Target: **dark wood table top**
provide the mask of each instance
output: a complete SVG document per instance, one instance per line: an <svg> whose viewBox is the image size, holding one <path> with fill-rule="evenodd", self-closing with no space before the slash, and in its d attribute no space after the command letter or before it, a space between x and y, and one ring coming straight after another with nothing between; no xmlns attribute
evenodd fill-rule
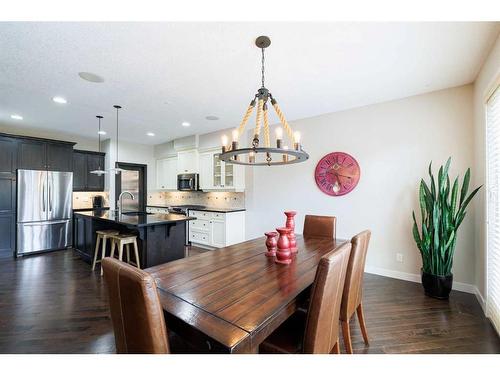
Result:
<svg viewBox="0 0 500 375"><path fill-rule="evenodd" d="M256 352L260 343L298 308L303 293L313 283L317 266L322 255L337 247L346 241L341 239L329 239L297 235L298 253L290 265L275 264L274 259L265 256L266 249L264 237L153 267L146 270L155 278L164 310L176 318L205 335L226 351L234 353Z"/></svg>

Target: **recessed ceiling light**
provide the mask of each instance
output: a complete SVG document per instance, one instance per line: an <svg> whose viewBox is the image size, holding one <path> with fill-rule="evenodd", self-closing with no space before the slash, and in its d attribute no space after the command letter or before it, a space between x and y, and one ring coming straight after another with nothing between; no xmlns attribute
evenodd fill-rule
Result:
<svg viewBox="0 0 500 375"><path fill-rule="evenodd" d="M213 115L210 115L205 117L207 120L216 121L214 120L219 120L219 117Z"/></svg>
<svg viewBox="0 0 500 375"><path fill-rule="evenodd" d="M93 73L87 72L79 72L78 75L83 79L90 82L96 83L100 83L104 82L104 79L101 77Z"/></svg>
<svg viewBox="0 0 500 375"><path fill-rule="evenodd" d="M155 136L155 133L151 132L147 132L146 135L151 137Z"/></svg>
<svg viewBox="0 0 500 375"><path fill-rule="evenodd" d="M98 131L98 134L102 135L106 135L107 134L106 131L100 130L102 131Z"/></svg>
<svg viewBox="0 0 500 375"><path fill-rule="evenodd" d="M189 127L191 124L188 122L182 122L182 126L187 127Z"/></svg>
<svg viewBox="0 0 500 375"><path fill-rule="evenodd" d="M67 102L68 101L64 98L59 96L56 96L52 98L53 101L60 104L66 104Z"/></svg>
<svg viewBox="0 0 500 375"><path fill-rule="evenodd" d="M12 119L19 120L23 120L23 117L17 114L13 114L10 116Z"/></svg>

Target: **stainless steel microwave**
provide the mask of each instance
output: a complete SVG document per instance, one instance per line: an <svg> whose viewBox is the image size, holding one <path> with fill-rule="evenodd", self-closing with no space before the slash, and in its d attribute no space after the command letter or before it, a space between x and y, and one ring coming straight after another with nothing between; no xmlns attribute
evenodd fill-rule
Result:
<svg viewBox="0 0 500 375"><path fill-rule="evenodd" d="M177 177L177 190L182 191L198 191L199 189L199 174L192 173L194 174L179 174Z"/></svg>

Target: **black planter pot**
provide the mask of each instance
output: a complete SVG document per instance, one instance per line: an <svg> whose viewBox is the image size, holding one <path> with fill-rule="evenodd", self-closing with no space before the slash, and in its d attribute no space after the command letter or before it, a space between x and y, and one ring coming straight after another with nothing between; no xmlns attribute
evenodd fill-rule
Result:
<svg viewBox="0 0 500 375"><path fill-rule="evenodd" d="M439 299L448 299L450 291L451 291L453 282L453 274L446 276L439 276L427 273L422 270L422 283L425 293L427 296Z"/></svg>

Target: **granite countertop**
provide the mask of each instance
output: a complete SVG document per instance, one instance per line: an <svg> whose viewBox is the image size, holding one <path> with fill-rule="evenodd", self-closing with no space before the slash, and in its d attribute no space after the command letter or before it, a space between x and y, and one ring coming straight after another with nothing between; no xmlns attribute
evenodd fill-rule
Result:
<svg viewBox="0 0 500 375"><path fill-rule="evenodd" d="M196 219L197 218L176 214L147 214L127 215L123 214L119 217L114 211L106 210L90 210L84 211L75 212L75 215L80 215L90 217L97 220L115 223L125 225L131 227L143 227L156 225L169 224L180 222L183 222Z"/></svg>
<svg viewBox="0 0 500 375"><path fill-rule="evenodd" d="M200 207L202 206L194 208L189 210L204 211L215 212L222 213L226 213L237 212L246 211L246 209L244 208L218 208L206 206ZM174 205L147 205L147 207L167 208L172 207L177 207Z"/></svg>

